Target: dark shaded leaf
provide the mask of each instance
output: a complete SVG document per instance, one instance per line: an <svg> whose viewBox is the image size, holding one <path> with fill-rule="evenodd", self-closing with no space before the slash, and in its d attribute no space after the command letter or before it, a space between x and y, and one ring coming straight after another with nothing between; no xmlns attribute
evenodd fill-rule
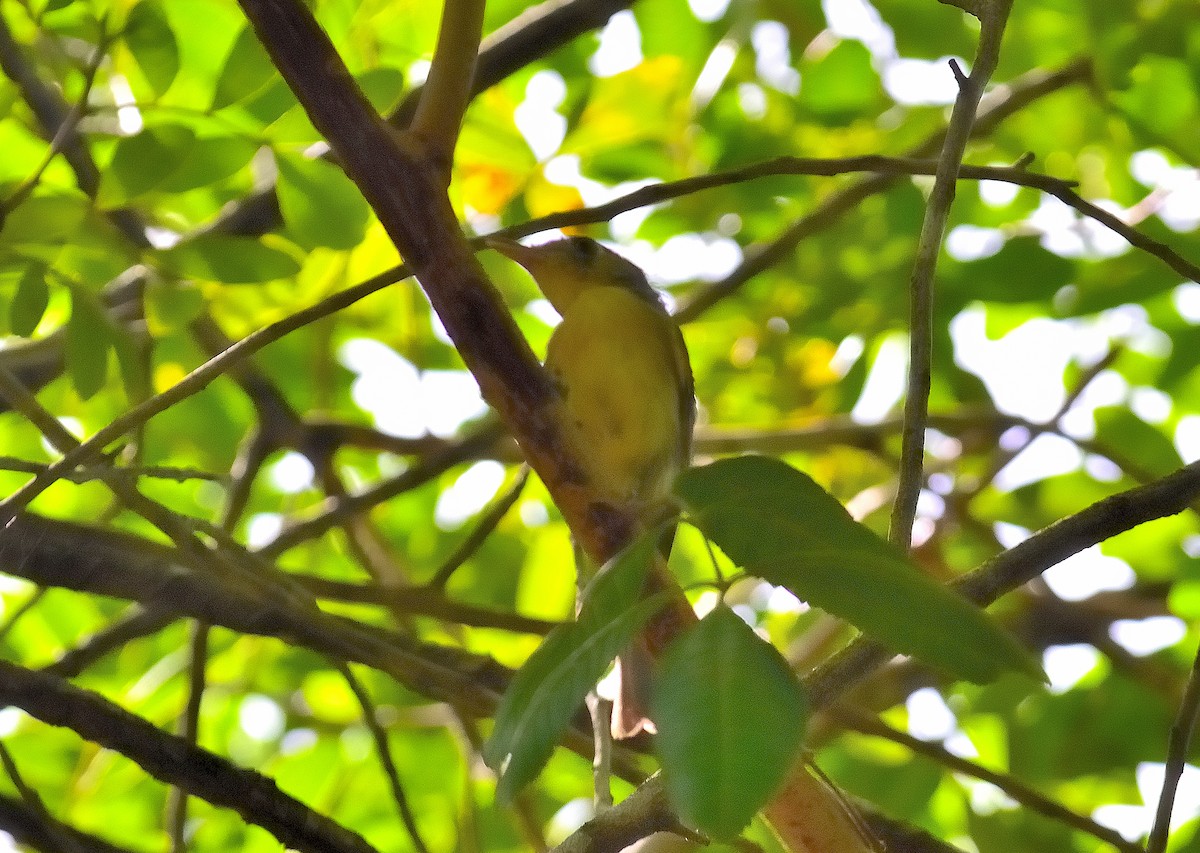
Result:
<svg viewBox="0 0 1200 853"><path fill-rule="evenodd" d="M679 477L676 488L699 527L736 563L752 574L789 589L800 598L842 618L899 651L916 656L969 681L987 682L1012 669L1041 677L1040 669L1015 640L978 608L948 588L921 573L900 551L851 518L841 504L806 475L775 459L759 456L742 456L691 469Z"/></svg>
<svg viewBox="0 0 1200 853"><path fill-rule="evenodd" d="M67 325L66 356L68 371L77 393L84 400L91 399L104 385L107 374L108 352L113 338L102 309L93 296L79 289L72 289L72 313Z"/></svg>
<svg viewBox="0 0 1200 853"><path fill-rule="evenodd" d="M657 534L645 535L607 565L587 587L577 620L554 629L514 677L496 714L494 731L484 750L485 761L500 774L496 798L507 802L540 772L588 692L643 623L662 603L658 596L639 601L648 568L656 552Z"/></svg>
<svg viewBox="0 0 1200 853"><path fill-rule="evenodd" d="M41 264L30 264L20 278L15 295L10 307L10 323L12 334L23 337L30 337L42 319L49 301L49 290L46 280L46 270Z"/></svg>
<svg viewBox="0 0 1200 853"><path fill-rule="evenodd" d="M727 607L721 605L671 645L663 659L654 697L655 718L659 731L656 741L668 790L683 819L718 839L729 839L739 834L780 785L793 763L805 729L808 707L804 691L782 656Z"/></svg>

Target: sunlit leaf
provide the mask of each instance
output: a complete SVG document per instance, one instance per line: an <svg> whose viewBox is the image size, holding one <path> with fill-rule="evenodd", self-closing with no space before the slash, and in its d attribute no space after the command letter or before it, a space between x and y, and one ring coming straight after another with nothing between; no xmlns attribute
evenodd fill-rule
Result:
<svg viewBox="0 0 1200 853"><path fill-rule="evenodd" d="M281 155L276 158L280 178L276 186L281 210L290 236L306 249L321 246L339 249L351 249L362 240L370 212L368 205L356 186L336 167L323 161L301 157Z"/></svg>
<svg viewBox="0 0 1200 853"><path fill-rule="evenodd" d="M141 0L129 13L124 32L125 42L146 79L157 94L161 95L169 89L179 70L180 64L179 50L175 35L159 0Z"/></svg>
<svg viewBox="0 0 1200 853"><path fill-rule="evenodd" d="M211 108L215 111L230 105L258 91L270 81L275 80L275 70L265 50L250 26L246 24L239 33L217 78Z"/></svg>

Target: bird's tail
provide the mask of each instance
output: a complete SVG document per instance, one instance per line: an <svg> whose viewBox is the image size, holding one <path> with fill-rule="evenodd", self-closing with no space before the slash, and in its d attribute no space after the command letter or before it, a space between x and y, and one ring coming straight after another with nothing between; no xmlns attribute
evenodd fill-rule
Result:
<svg viewBox="0 0 1200 853"><path fill-rule="evenodd" d="M645 731L653 734L656 728L650 715L650 696L658 659L672 639L678 636L696 621L696 617L678 582L669 570L664 552L669 553L674 531L673 527L666 533L647 579L645 595L666 592L667 601L650 619L639 635L617 659L616 667L619 686L614 704L611 732L616 739L627 739Z"/></svg>

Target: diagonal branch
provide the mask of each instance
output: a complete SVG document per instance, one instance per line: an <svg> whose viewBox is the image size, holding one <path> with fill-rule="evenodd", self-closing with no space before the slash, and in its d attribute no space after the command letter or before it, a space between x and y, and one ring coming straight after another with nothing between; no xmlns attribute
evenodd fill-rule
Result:
<svg viewBox="0 0 1200 853"><path fill-rule="evenodd" d="M986 606L1076 553L1144 523L1184 512L1200 495L1200 462L1194 462L1157 481L1112 495L1073 515L1055 522L1014 547L990 559L953 583L958 591L979 605ZM888 661L893 653L874 641L861 637L817 669L805 679L814 709L826 707L847 690Z"/></svg>
<svg viewBox="0 0 1200 853"><path fill-rule="evenodd" d="M70 728L81 737L129 757L156 778L185 789L215 805L234 810L249 822L263 827L290 848L315 853L374 853L374 848L358 835L279 790L271 779L251 770L239 768L225 759L160 729L95 693L77 688L54 676L26 669L0 660L0 704L18 707L49 725Z"/></svg>

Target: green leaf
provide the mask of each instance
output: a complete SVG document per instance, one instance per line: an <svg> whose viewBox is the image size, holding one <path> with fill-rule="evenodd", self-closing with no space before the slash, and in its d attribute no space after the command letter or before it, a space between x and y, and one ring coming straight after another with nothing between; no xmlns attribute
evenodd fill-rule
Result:
<svg viewBox="0 0 1200 853"><path fill-rule="evenodd" d="M258 239L211 234L202 236L161 252L160 257L164 265L177 275L186 278L214 281L229 284L257 283L289 277L299 271L301 265L290 253L266 245Z"/></svg>
<svg viewBox="0 0 1200 853"><path fill-rule="evenodd" d="M280 207L289 234L300 245L309 249L319 246L345 250L353 248L363 239L369 218L370 208L356 186L336 167L324 161L295 156L281 155L276 158L279 172L279 179L276 185Z"/></svg>
<svg viewBox="0 0 1200 853"><path fill-rule="evenodd" d="M22 337L30 337L40 323L49 302L49 290L46 280L46 268L40 264L32 263L26 268L19 281L14 299L10 307L10 326L13 334Z"/></svg>
<svg viewBox="0 0 1200 853"><path fill-rule="evenodd" d="M651 614L661 606L660 596L640 600L643 584L656 551L657 534L647 534L607 564L586 588L577 620L554 629L514 677L497 711L493 733L484 749L484 760L500 774L496 798L506 803L541 771L583 700L622 649Z"/></svg>
<svg viewBox="0 0 1200 853"><path fill-rule="evenodd" d="M1024 649L975 605L920 572L902 552L853 519L838 502L808 476L775 459L759 456L742 456L691 469L679 477L676 488L701 530L749 573L789 589L800 598L842 618L898 651L916 656L965 680L984 683L1011 669L1042 677L1040 669Z"/></svg>
<svg viewBox="0 0 1200 853"><path fill-rule="evenodd" d="M180 61L178 44L164 12L158 0L143 0L130 11L125 30L125 43L152 89L160 96L169 89L179 70Z"/></svg>
<svg viewBox="0 0 1200 853"><path fill-rule="evenodd" d="M877 107L883 103L881 85L867 48L860 41L844 40L817 61L802 66L802 79L798 102L804 109L825 122L839 124L844 123L865 112Z"/></svg>
<svg viewBox="0 0 1200 853"><path fill-rule="evenodd" d="M720 606L673 643L663 657L654 695L654 717L659 730L656 741L669 794L684 820L720 840L736 837L775 792L791 766L802 741L808 714L807 696L783 657L728 608Z"/></svg>
<svg viewBox="0 0 1200 853"><path fill-rule="evenodd" d="M1063 287L1070 283L1075 271L1074 263L1043 248L1035 237L1020 237L1008 240L999 252L986 258L958 265L949 265L954 276L953 286L972 299L1002 303L1019 303L1049 300Z"/></svg>
<svg viewBox="0 0 1200 853"><path fill-rule="evenodd" d="M275 78L276 70L251 27L247 25L241 30L232 47L219 76L210 109L216 111L235 103L259 91Z"/></svg>
<svg viewBox="0 0 1200 853"><path fill-rule="evenodd" d="M113 338L102 308L91 295L79 289L72 289L72 312L67 326L66 345L66 358L68 371L75 389L81 399L88 400L104 387L107 373L108 352Z"/></svg>
<svg viewBox="0 0 1200 853"><path fill-rule="evenodd" d="M157 189L163 192L177 193L214 185L236 174L250 163L259 145L253 139L237 136L217 136L194 139L177 169L170 173Z"/></svg>
<svg viewBox="0 0 1200 853"><path fill-rule="evenodd" d="M90 203L85 197L77 195L46 195L31 197L8 214L3 220L3 226L0 230L0 243L11 245L53 246L60 247L78 240L77 233L88 219Z"/></svg>
<svg viewBox="0 0 1200 853"><path fill-rule="evenodd" d="M103 208L119 207L158 187L178 171L188 157L195 142L195 135L190 129L179 125L165 125L148 128L136 135L119 140L108 168L103 172L96 202Z"/></svg>
<svg viewBox="0 0 1200 853"><path fill-rule="evenodd" d="M1120 460L1128 460L1140 469L1155 477L1164 476L1180 467L1183 463L1171 439L1157 428L1145 422L1126 407L1099 407L1094 413L1097 438L1101 445L1112 450Z"/></svg>

